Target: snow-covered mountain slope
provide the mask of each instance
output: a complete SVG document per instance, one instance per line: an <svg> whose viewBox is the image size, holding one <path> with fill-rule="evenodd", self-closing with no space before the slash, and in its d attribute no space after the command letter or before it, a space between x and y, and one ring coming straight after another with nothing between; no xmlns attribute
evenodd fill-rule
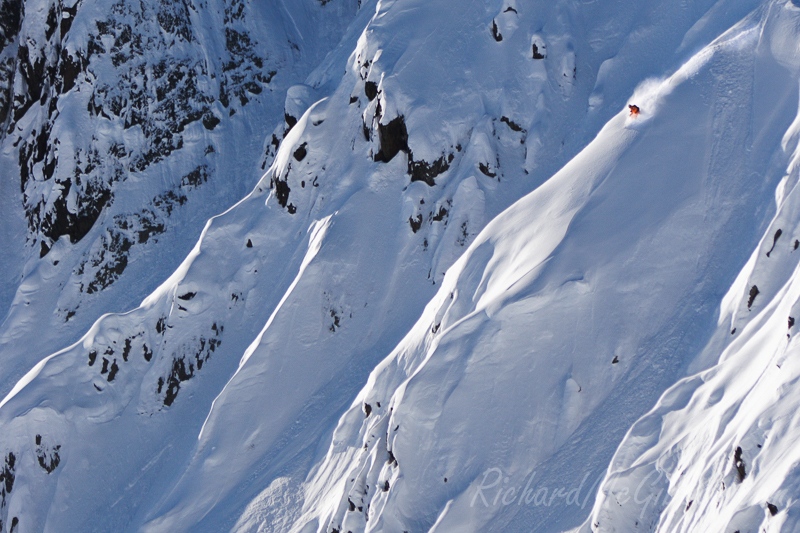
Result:
<svg viewBox="0 0 800 533"><path fill-rule="evenodd" d="M303 81L338 43L357 10L357 0L273 2L226 0L204 2L4 0L0 7L3 18L0 52L1 194L0 321L0 392L5 393L36 361L80 337L102 313L132 309L179 265L198 237L205 221L234 203L251 190L264 157L270 159L278 142L269 136L283 121L286 89Z"/></svg>
<svg viewBox="0 0 800 533"><path fill-rule="evenodd" d="M787 1L513 2L395 0L364 2L340 44L285 100L292 124L267 172L244 199L207 223L190 254L172 275L133 311L101 317L78 342L39 362L0 403L0 531L567 531L586 521L600 480L628 428L677 380L714 364L722 350L748 339L749 319L790 274L792 213L785 209L794 180L784 180L796 142L792 120L799 112L793 3ZM773 274L748 260L766 232L771 241L776 186L785 234L770 256L782 270ZM627 514L609 512L602 497L594 514L609 514L608 527L625 531ZM753 302L741 298L752 272L761 291ZM639 104L642 115L629 118L625 104Z"/></svg>
<svg viewBox="0 0 800 533"><path fill-rule="evenodd" d="M654 408L631 428L610 465L591 518L580 531L719 531L744 533L798 531L798 437L798 355L796 318L800 309L798 286L798 213L798 122L796 118L781 141L790 163L775 195L778 209L757 247L722 302L717 330L714 339L692 366L698 371L669 389ZM779 65L766 66L765 76L772 80L789 75L788 84L795 85L800 66L796 45L799 38L800 9L791 3L773 5L762 21L742 32L759 45L750 47L760 64L773 57ZM717 362L706 370L709 362Z"/></svg>
<svg viewBox="0 0 800 533"><path fill-rule="evenodd" d="M796 212L780 192L783 209L757 251L771 271L750 265L734 286L718 321L720 301L771 217L776 184L788 195L796 180L795 164L788 164L792 176L780 182L796 144L798 62L796 21L800 11L789 2L759 9L667 79L645 83L630 99L645 111L637 118L617 115L579 156L541 187L494 220L446 276L441 289L411 332L376 370L334 432L327 455L300 490L305 511L292 530L387 531L563 531L581 524L586 497L632 419L681 373L706 344L719 321L722 328L707 349L717 355L729 343L738 346L748 335L745 325L794 270ZM672 440L659 440L662 407L633 429L614 463L632 500L636 483L649 472L642 440L663 451L670 472L699 493L682 495L669 511L678 514L662 531L726 531L704 501L695 511L705 519L674 527L688 502L718 484L707 485L709 463L702 455L677 459ZM603 531L650 531L652 514L637 522L628 507L608 498L592 520ZM715 423L676 413L675 433L696 431L713 439L719 418L734 416L728 401L714 406ZM733 477L734 444L711 446L697 437L686 437L695 453L719 455L718 477ZM753 352L744 352L729 370L744 382L735 388L746 391L762 372L751 370ZM796 297L786 303L769 334L776 345L786 346L785 327ZM695 377L667 398L686 398L686 389L701 382ZM737 396L719 381L710 389L719 397ZM766 398L753 391L765 408L773 409L774 392ZM774 453L780 454L793 446L791 434ZM766 258L779 227L786 233ZM777 361L772 350L758 368ZM709 409L706 392L697 409ZM765 342L760 336L751 349L763 349ZM697 470L691 479L685 468L690 464ZM763 292L752 301L754 284ZM780 457L789 468L795 459Z"/></svg>

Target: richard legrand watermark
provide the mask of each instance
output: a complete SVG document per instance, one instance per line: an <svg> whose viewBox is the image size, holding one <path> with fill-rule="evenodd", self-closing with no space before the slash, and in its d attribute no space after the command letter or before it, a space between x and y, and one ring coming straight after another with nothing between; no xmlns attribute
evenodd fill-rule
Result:
<svg viewBox="0 0 800 533"><path fill-rule="evenodd" d="M502 469L497 468L490 468L484 472L481 482L476 488L470 506L481 505L488 507L492 506L527 505L550 507L557 505L577 506L584 508L594 493L597 486L602 479L602 475L590 486L586 485L590 474L585 475L578 486L574 488L537 486L534 484L537 474L536 470L523 479L523 483L518 485L510 483L510 478L503 475Z"/></svg>
<svg viewBox="0 0 800 533"><path fill-rule="evenodd" d="M537 472L533 472L523 478L522 483L512 483L510 478L504 475L500 468L490 468L484 472L471 500L471 507L477 506L494 507L499 506L524 505L540 507L573 506L583 509L593 503L598 487L605 477L605 472L602 473L590 484L590 473L586 474L577 486L569 487L559 487L537 486L536 482ZM644 477L633 492L627 485L616 490L613 480L610 486L606 486L606 492L617 504L622 505L632 502L642 507L640 514L643 518L649 506L656 506L662 496L669 497L664 490L654 491L664 475L660 471L654 470Z"/></svg>

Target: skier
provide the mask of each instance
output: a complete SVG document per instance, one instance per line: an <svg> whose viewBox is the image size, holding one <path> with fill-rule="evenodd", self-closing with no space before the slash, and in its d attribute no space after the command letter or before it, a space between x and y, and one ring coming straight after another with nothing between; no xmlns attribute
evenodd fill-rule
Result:
<svg viewBox="0 0 800 533"><path fill-rule="evenodd" d="M640 109L638 106L634 105L629 105L630 112L630 116L633 117L637 117L640 113Z"/></svg>

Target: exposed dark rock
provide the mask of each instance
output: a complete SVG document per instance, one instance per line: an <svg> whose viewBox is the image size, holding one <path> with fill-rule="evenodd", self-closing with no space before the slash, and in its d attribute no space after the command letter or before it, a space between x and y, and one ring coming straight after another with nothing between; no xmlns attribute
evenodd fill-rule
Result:
<svg viewBox="0 0 800 533"><path fill-rule="evenodd" d="M82 2L69 7L57 2L46 13L44 40L29 34L11 55L7 51L0 65L0 123L10 114L9 134L15 132L14 125L38 102L42 107L32 119L33 134L18 139L20 182L31 241L40 234L46 239L38 239L48 248L61 236L68 235L73 244L81 240L97 222L104 207L113 200L113 184L160 161L183 146L182 132L191 123L202 120L205 127L212 130L221 121L210 109L217 98L227 107L235 97L244 105L278 74L267 68L256 44L240 25L245 3L239 0L226 1L224 29L226 51L222 54L222 73L209 73L207 59L185 54L196 41L191 24L190 3L161 1L145 9L140 4L119 0L86 29L84 49L74 50L62 47ZM76 138L59 154L59 141L50 135L58 115L58 96L77 89L88 95L88 117L117 122L125 128L140 127L144 143L137 140L132 150L109 148L107 138ZM23 1L5 0L0 5L0 51L14 42L22 24ZM97 69L98 61L112 65L112 69ZM67 194L77 209L66 209ZM61 194L55 199L42 190ZM44 184L55 178L58 184Z"/></svg>
<svg viewBox="0 0 800 533"><path fill-rule="evenodd" d="M180 389L180 383L189 379L194 376L194 367L190 362L187 369L185 358L179 358L181 359L174 360L171 372L166 381L167 385L166 394L164 400L164 405L169 407L173 403Z"/></svg>
<svg viewBox="0 0 800 533"><path fill-rule="evenodd" d="M461 246L465 246L468 240L469 236L467 226L467 222L465 221L461 224L460 231L460 235L456 238L456 243Z"/></svg>
<svg viewBox="0 0 800 533"><path fill-rule="evenodd" d="M53 472L57 468L60 463L60 455L59 453L61 445L50 447L42 444L42 439L41 435L36 435L36 454L39 466L49 474Z"/></svg>
<svg viewBox="0 0 800 533"><path fill-rule="evenodd" d="M182 383L194 377L196 371L200 370L211 355L221 343L221 337L224 327L214 323L210 328L214 335L209 338L202 336L195 339L193 344L185 345L180 352L173 354L172 367L168 376L159 378L158 383L157 393L161 394L165 384L166 388L163 404L168 407L173 404L179 392Z"/></svg>
<svg viewBox="0 0 800 533"><path fill-rule="evenodd" d="M432 220L435 221L441 221L447 218L449 212L448 211L444 206L440 206L438 212L433 215ZM450 201L448 201L448 206L450 203Z"/></svg>
<svg viewBox="0 0 800 533"><path fill-rule="evenodd" d="M77 53L76 57L69 55L66 49L62 50L61 59L59 66L59 76L60 82L59 93L64 94L68 92L75 86L78 76L85 71L86 66L86 62L81 53Z"/></svg>
<svg viewBox="0 0 800 533"><path fill-rule="evenodd" d="M768 510L772 516L776 516L778 512L778 508L774 504L767 502L767 506Z"/></svg>
<svg viewBox="0 0 800 533"><path fill-rule="evenodd" d="M286 207L287 205L289 194L291 190L286 181L275 178L273 178L272 182L275 189L275 195L278 202L281 207Z"/></svg>
<svg viewBox="0 0 800 533"><path fill-rule="evenodd" d="M16 457L13 453L9 452L5 459L5 465L0 468L0 491L5 488L5 494L8 494L12 492L15 480L15 471Z"/></svg>
<svg viewBox="0 0 800 533"><path fill-rule="evenodd" d="M429 163L423 160L417 161L412 160L410 155L408 165L408 169L411 176L411 182L422 181L431 187L435 185L434 178L449 169L449 164L444 155L432 163Z"/></svg>
<svg viewBox="0 0 800 533"><path fill-rule="evenodd" d="M113 219L113 224L99 236L100 247L89 253L82 260L74 273L82 277L87 270L93 275L81 284L81 290L88 294L98 292L109 286L121 276L128 264L129 252L134 245L147 243L151 237L166 232L166 220L176 207L185 204L188 199L184 191L191 190L206 182L209 177L208 166L200 165L182 178L179 188L169 190L153 198L151 205L136 213L116 215Z"/></svg>
<svg viewBox="0 0 800 533"><path fill-rule="evenodd" d="M202 122L204 126L207 130L214 130L215 128L222 120L217 117L212 113L208 113L203 116Z"/></svg>
<svg viewBox="0 0 800 533"><path fill-rule="evenodd" d="M753 285L750 290L749 294L749 298L747 306L749 310L751 308L757 295L759 294L759 290L756 285Z"/></svg>
<svg viewBox="0 0 800 533"><path fill-rule="evenodd" d="M415 233L420 229L422 225L423 219L422 215L417 215L417 217L416 218L412 217L409 218L409 223L411 227L413 233Z"/></svg>
<svg viewBox="0 0 800 533"><path fill-rule="evenodd" d="M333 320L331 325L328 329L332 332L333 332L337 331L335 330L340 327L340 318L338 314L335 309L330 309L329 312L332 319Z"/></svg>
<svg viewBox="0 0 800 533"><path fill-rule="evenodd" d="M408 135L403 116L398 116L385 125L378 123L378 133L380 146L380 150L374 157L375 161L389 163L401 150L407 153L409 152L408 144Z"/></svg>
<svg viewBox="0 0 800 533"><path fill-rule="evenodd" d="M184 176L181 180L180 187L184 189L192 189L206 183L210 177L210 173L207 165L201 164ZM164 192L163 194L153 199L153 204L159 207L164 206L164 210L169 214L176 203L182 205L186 202L186 198L176 193L174 197Z"/></svg>
<svg viewBox="0 0 800 533"><path fill-rule="evenodd" d="M539 48L536 44L532 44L532 55L533 59L537 60L541 60L546 58L546 56L541 53L540 54Z"/></svg>
<svg viewBox="0 0 800 533"><path fill-rule="evenodd" d="M497 42L502 42L503 38L499 30L495 20L494 21L493 19L491 32L493 37Z"/></svg>
<svg viewBox="0 0 800 533"><path fill-rule="evenodd" d="M78 2L72 7L67 7L62 5L62 15L60 25L60 37L62 41L67 34L77 13L78 6L80 2Z"/></svg>
<svg viewBox="0 0 800 533"><path fill-rule="evenodd" d="M49 203L42 198L34 202L25 191L27 178L42 167L44 174L36 178L45 181L49 180L57 162L53 145L49 144L49 129L44 129L35 136L36 140L34 144L21 144L19 154L23 193L27 200L26 209L29 230L32 235L38 229L51 242L55 242L62 236L67 235L73 244L78 242L90 231L106 205L110 203L113 197L110 187L114 181L112 172L111 184L99 178L81 180L83 173L76 167L76 178L79 191L76 196L77 204L73 210L67 207L70 192L74 185L72 180L58 181L56 189L58 196L55 200ZM94 169L92 160L100 154L88 154L87 169ZM37 163L50 161L49 166L36 167Z"/></svg>
<svg viewBox="0 0 800 533"><path fill-rule="evenodd" d="M525 131L521 126L512 121L507 117L503 116L500 120L508 125L509 128L516 132L522 132L524 133Z"/></svg>
<svg viewBox="0 0 800 533"><path fill-rule="evenodd" d="M378 91L378 87L376 83L368 80L365 84L365 94L369 101L373 100L377 97Z"/></svg>
<svg viewBox="0 0 800 533"><path fill-rule="evenodd" d="M495 173L491 172L487 164L483 163L479 163L479 170L485 175L489 177L495 177L498 175Z"/></svg>
<svg viewBox="0 0 800 533"><path fill-rule="evenodd" d="M298 162L303 160L306 157L307 153L307 148L306 150L307 143L304 142L296 149L293 155L293 156Z"/></svg>
<svg viewBox="0 0 800 533"><path fill-rule="evenodd" d="M782 234L782 230L778 229L775 234L774 236L773 243L771 248L766 254L767 257L769 257L772 251L773 251L778 240Z"/></svg>
<svg viewBox="0 0 800 533"><path fill-rule="evenodd" d="M734 458L734 465L736 469L737 473L737 478L740 483L745 479L746 475L745 464L742 455L743 451L741 447L737 447L735 451Z"/></svg>
<svg viewBox="0 0 800 533"><path fill-rule="evenodd" d="M22 0L7 0L0 3L0 51L13 41L14 37L18 34L22 20L23 6Z"/></svg>

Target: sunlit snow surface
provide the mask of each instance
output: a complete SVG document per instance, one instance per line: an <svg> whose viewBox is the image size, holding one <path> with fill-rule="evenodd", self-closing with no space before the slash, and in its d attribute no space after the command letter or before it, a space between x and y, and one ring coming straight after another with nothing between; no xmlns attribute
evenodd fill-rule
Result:
<svg viewBox="0 0 800 533"><path fill-rule="evenodd" d="M401 0L364 3L343 42L306 81L310 87L336 87L323 95L303 88L290 91L289 106L309 108L283 141L274 163L250 195L209 223L182 266L133 312L103 316L80 341L36 365L0 405L0 466L15 477L0 506L4 529L16 518L21 531L573 531L794 531L797 484L793 343L789 317L800 318L794 258L800 233L797 192L800 9L790 1L514 3ZM402 116L408 143L387 162L375 161L389 150L389 124ZM439 169L411 182L415 166ZM639 117L628 116L627 103L641 106Z"/></svg>

